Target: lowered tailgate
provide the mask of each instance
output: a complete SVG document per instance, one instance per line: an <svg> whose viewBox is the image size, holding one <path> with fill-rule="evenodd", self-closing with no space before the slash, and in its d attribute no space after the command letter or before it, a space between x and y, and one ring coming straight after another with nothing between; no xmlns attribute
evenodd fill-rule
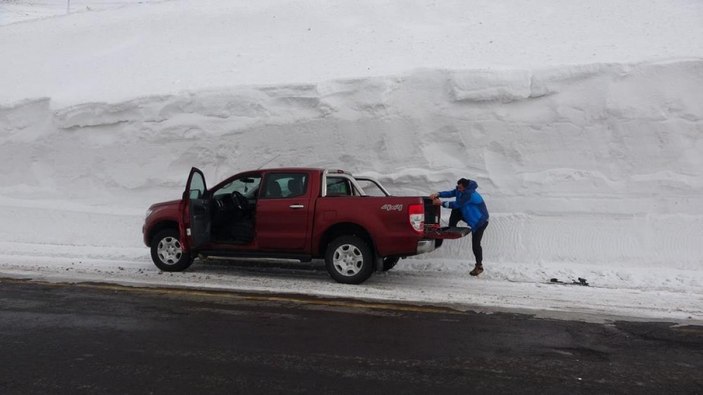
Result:
<svg viewBox="0 0 703 395"><path fill-rule="evenodd" d="M425 229L425 237L431 239L457 239L463 237L467 235L471 232L470 228L466 227L430 227Z"/></svg>
<svg viewBox="0 0 703 395"><path fill-rule="evenodd" d="M441 210L440 206L433 205L432 200L426 197L422 200L424 201L425 217L425 226L424 237L428 239L457 239L465 236L470 233L470 228L466 227L441 227L440 224Z"/></svg>

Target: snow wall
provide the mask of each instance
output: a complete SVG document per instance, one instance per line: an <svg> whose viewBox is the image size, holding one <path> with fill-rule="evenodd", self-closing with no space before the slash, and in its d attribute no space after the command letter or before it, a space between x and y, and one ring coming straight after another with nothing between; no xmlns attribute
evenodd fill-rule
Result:
<svg viewBox="0 0 703 395"><path fill-rule="evenodd" d="M600 64L532 70L418 70L404 75L292 85L244 86L133 99L118 103L90 103L64 108L53 108L50 97L0 106L0 157L7 171L0 173L0 195L29 206L39 201L71 201L77 204L130 207L142 211L153 202L178 198L191 165L204 169L210 185L238 171L265 166L305 166L339 168L379 178L393 194L418 195L452 188L459 177L475 178L493 216L483 242L487 262L551 263L560 262L609 265L664 265L668 268L703 269L703 64L701 59L628 65ZM434 256L466 259L472 264L470 238L446 243ZM139 246L139 229L135 229L135 246Z"/></svg>

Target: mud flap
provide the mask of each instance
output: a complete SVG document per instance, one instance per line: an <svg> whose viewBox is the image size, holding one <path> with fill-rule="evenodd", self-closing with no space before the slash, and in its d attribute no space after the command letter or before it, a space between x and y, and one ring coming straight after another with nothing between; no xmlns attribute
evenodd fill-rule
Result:
<svg viewBox="0 0 703 395"><path fill-rule="evenodd" d="M384 258L377 253L375 253L374 256L374 271L379 272L383 272L383 264Z"/></svg>

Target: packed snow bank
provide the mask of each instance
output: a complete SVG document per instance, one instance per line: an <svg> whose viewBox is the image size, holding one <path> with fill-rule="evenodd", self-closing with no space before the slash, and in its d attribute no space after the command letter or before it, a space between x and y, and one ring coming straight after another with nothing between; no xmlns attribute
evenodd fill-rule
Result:
<svg viewBox="0 0 703 395"><path fill-rule="evenodd" d="M362 0L224 2L209 0L75 0L66 16L64 0L0 1L0 164L0 275L68 281L105 281L144 285L173 285L301 293L434 303L564 310L703 321L702 116L703 2L676 0L568 3L556 0L505 3L486 0L409 2ZM484 239L486 272L478 279L467 276L472 262L469 240L447 242L438 252L400 262L397 268L357 288L335 284L320 270L312 272L269 269L258 272L197 263L190 272L164 275L151 264L139 230L148 204L178 198L192 165L205 169L210 185L231 173L264 165L340 167L380 178L395 194L424 194L452 187L459 176L476 179L493 215ZM593 287L580 288L545 285L551 276L564 280L586 277Z"/></svg>
<svg viewBox="0 0 703 395"><path fill-rule="evenodd" d="M109 205L139 213L152 202L179 197L190 166L202 167L211 184L231 174L263 165L339 167L380 178L394 194L420 195L451 188L460 176L476 179L493 215L485 240L488 262L548 264L564 262L611 267L652 266L701 271L703 263L703 101L703 60L678 61L629 65L606 64L513 71L467 70L420 70L404 75L302 84L252 86L142 97L119 103L90 103L55 109L50 99L38 99L0 108L1 137L0 156L12 169L0 175L0 194L28 206L61 200L76 205ZM431 256L471 260L469 239L448 244ZM40 223L25 225L37 230L27 242L45 240ZM138 230L133 228L124 236L137 245ZM16 225L2 224L9 237ZM96 229L115 225L95 223Z"/></svg>

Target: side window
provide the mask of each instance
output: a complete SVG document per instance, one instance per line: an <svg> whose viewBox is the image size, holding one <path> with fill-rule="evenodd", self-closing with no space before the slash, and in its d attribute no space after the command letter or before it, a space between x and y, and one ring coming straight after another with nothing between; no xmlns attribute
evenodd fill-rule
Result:
<svg viewBox="0 0 703 395"><path fill-rule="evenodd" d="M205 182L202 176L199 172L194 172L191 179L189 188L189 193L190 199L200 199L203 195L205 191Z"/></svg>
<svg viewBox="0 0 703 395"><path fill-rule="evenodd" d="M237 178L226 184L213 193L215 197L222 195L229 195L236 191L250 199L255 199L261 182L261 176L257 175L249 175Z"/></svg>
<svg viewBox="0 0 703 395"><path fill-rule="evenodd" d="M348 179L341 177L331 177L327 176L327 196L352 196L352 188Z"/></svg>
<svg viewBox="0 0 703 395"><path fill-rule="evenodd" d="M265 181L265 186L263 192L262 198L291 198L305 195L308 187L308 178L306 173L271 173L266 176Z"/></svg>

